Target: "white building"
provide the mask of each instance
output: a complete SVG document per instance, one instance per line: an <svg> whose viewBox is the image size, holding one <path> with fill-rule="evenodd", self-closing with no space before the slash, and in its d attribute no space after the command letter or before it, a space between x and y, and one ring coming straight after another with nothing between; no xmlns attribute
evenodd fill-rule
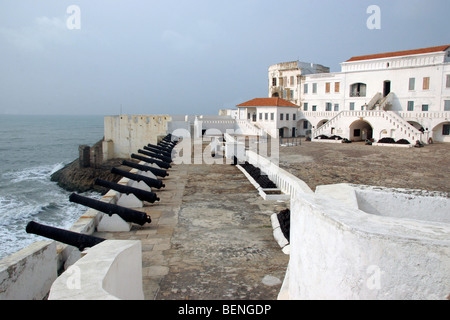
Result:
<svg viewBox="0 0 450 320"><path fill-rule="evenodd" d="M313 138L322 135L330 136L337 135L354 141L370 139L376 141L384 137L391 137L396 140L405 139L412 143L418 140L427 143L433 141L450 142L450 45L436 47L354 57L340 64L342 72L329 73L324 66L312 65L308 70L305 63L285 63L269 66L269 97L276 97L282 93L283 97L300 107L297 119L295 135L307 135L311 134Z"/></svg>
<svg viewBox="0 0 450 320"><path fill-rule="evenodd" d="M250 122L257 127L266 131L271 137L286 137L297 136L296 130L297 130L298 105L292 103L286 100L276 97L272 98L257 98L243 103L237 106L238 110L238 119L242 120L244 119Z"/></svg>

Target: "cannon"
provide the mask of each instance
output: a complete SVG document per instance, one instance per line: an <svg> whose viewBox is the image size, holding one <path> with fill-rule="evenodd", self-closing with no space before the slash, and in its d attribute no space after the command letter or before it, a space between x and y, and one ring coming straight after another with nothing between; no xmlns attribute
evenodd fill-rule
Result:
<svg viewBox="0 0 450 320"><path fill-rule="evenodd" d="M170 153L171 153L173 148L164 147L164 146L148 144L147 147L153 148L159 150L163 152Z"/></svg>
<svg viewBox="0 0 450 320"><path fill-rule="evenodd" d="M131 154L131 158L143 161L147 163L153 164L157 164L160 168L168 169L171 168L171 165L165 162L158 160L134 154Z"/></svg>
<svg viewBox="0 0 450 320"><path fill-rule="evenodd" d="M120 193L128 195L131 194L135 195L136 197L142 201L146 201L152 203L153 203L160 200L155 193L139 189L107 181L98 178L93 182L97 185L110 189L114 190Z"/></svg>
<svg viewBox="0 0 450 320"><path fill-rule="evenodd" d="M32 221L27 224L26 228L26 232L30 234L34 234L48 238L62 243L76 247L82 252L85 248L90 248L106 240L105 239L78 233L57 228L44 225Z"/></svg>
<svg viewBox="0 0 450 320"><path fill-rule="evenodd" d="M121 163L124 165L135 169L141 170L140 171L151 172L156 176L163 177L163 178L170 175L167 172L167 171L161 169L155 168L148 166L142 165L132 162L125 160Z"/></svg>
<svg viewBox="0 0 450 320"><path fill-rule="evenodd" d="M167 163L171 163L172 161L172 159L168 157L163 156L152 152L145 151L139 148L138 153L151 157L158 159Z"/></svg>
<svg viewBox="0 0 450 320"><path fill-rule="evenodd" d="M161 180L155 179L154 179L137 174L136 174L126 171L121 170L116 168L111 168L111 173L119 175L130 179L138 182L142 181L150 187L154 187L158 189L164 188L165 186L162 182Z"/></svg>
<svg viewBox="0 0 450 320"><path fill-rule="evenodd" d="M176 144L171 142L162 141L158 143L158 147L159 146L163 147L167 149L172 149L174 148Z"/></svg>
<svg viewBox="0 0 450 320"><path fill-rule="evenodd" d="M142 148L147 151L154 152L154 153L162 155L171 159L172 157L172 156L171 152L164 151L153 147L145 146Z"/></svg>
<svg viewBox="0 0 450 320"><path fill-rule="evenodd" d="M80 204L99 211L109 215L110 216L116 214L121 217L125 221L131 223L135 223L142 226L147 223L151 223L151 217L144 212L138 211L107 203L97 200L81 196L74 193L69 197L69 201Z"/></svg>

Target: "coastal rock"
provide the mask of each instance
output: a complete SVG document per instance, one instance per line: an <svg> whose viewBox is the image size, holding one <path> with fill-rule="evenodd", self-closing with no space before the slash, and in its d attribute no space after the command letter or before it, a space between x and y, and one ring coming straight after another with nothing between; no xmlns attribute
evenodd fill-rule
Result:
<svg viewBox="0 0 450 320"><path fill-rule="evenodd" d="M81 168L79 164L79 159L77 159L60 170L51 175L51 181L57 182L58 186L69 192L76 192L81 193L89 191L94 191L102 193L108 192L104 188L94 185L95 178L98 178L116 183L123 177L111 173L111 169L115 167L129 172L130 168L123 166L121 162L125 159L113 159L106 162L99 168L88 167L86 168Z"/></svg>

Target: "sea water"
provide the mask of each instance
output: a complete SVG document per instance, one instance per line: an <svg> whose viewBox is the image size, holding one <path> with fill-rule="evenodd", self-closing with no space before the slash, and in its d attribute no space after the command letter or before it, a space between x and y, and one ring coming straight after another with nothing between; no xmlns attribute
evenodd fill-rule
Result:
<svg viewBox="0 0 450 320"><path fill-rule="evenodd" d="M69 202L70 193L59 187L56 183L51 181L51 175L78 157L78 146L83 144L91 146L103 138L104 127L103 116L48 116L0 115L0 260L26 247L36 241L49 240L38 236L26 233L25 228L29 221L33 221L58 228L69 229L88 208Z"/></svg>

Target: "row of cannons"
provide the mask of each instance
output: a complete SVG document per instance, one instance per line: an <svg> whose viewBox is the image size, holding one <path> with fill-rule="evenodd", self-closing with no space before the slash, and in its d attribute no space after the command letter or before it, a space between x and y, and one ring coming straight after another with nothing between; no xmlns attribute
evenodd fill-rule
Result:
<svg viewBox="0 0 450 320"><path fill-rule="evenodd" d="M121 163L125 166L132 168L131 171L126 171L115 168L112 168L111 173L115 174L128 179L127 185L121 184L96 178L94 184L113 191L119 196L115 204L97 200L74 193L70 195L69 200L70 202L79 204L101 212L105 214L100 222L108 223L109 219L114 219L128 225L135 224L142 226L152 222L151 217L145 213L131 208L139 208L144 206L144 202L154 203L160 201L160 199L153 189L161 189L165 187L164 182L160 179L169 176L166 170L171 168L173 150L177 143L177 138L169 134L156 145L149 144L138 151L138 154L132 154L131 158L145 162L145 165L125 160ZM94 246L104 241L104 239L44 225L32 221L27 224L26 229L27 233L39 235L62 243L76 247L81 251ZM130 172L136 170L140 174Z"/></svg>

